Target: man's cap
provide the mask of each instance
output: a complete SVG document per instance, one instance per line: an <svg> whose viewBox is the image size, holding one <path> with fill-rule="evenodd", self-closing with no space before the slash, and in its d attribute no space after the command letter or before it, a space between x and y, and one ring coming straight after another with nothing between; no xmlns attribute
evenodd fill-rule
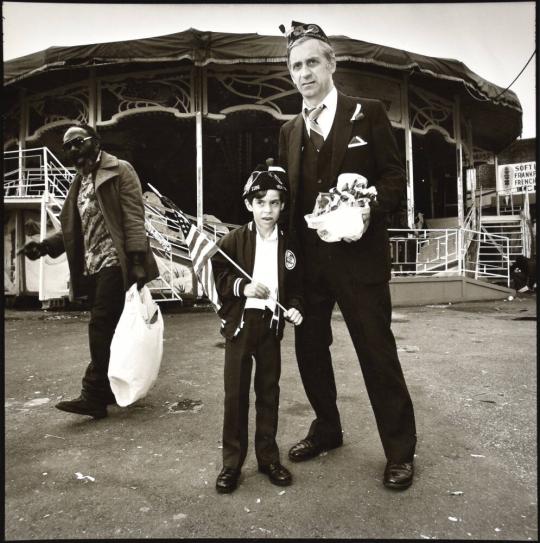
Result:
<svg viewBox="0 0 540 543"><path fill-rule="evenodd" d="M287 175L284 169L278 166L274 166L273 164L269 164L265 165L258 165L250 176L244 187L242 198L246 198L250 195L259 191L276 190L284 192L287 192L287 184L288 182Z"/></svg>
<svg viewBox="0 0 540 543"><path fill-rule="evenodd" d="M291 26L287 31L284 25L280 25L279 29L287 38L287 48L289 49L300 39L306 37L318 39L330 45L330 41L320 26L312 23L308 24L295 21L291 21Z"/></svg>

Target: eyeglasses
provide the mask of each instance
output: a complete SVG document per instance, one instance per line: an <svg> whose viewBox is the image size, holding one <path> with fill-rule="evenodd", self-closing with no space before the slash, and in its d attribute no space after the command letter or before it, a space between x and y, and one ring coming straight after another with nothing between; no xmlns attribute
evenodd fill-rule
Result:
<svg viewBox="0 0 540 543"><path fill-rule="evenodd" d="M63 142L63 147L64 151L69 151L73 146L77 149L81 147L84 142L89 139L92 139L92 136L84 137L84 139L81 135L77 137L72 139L64 143Z"/></svg>

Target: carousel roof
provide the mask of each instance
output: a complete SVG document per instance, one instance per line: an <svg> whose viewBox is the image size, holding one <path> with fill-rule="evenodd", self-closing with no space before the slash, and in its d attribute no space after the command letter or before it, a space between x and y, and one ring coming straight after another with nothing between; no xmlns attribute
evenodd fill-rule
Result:
<svg viewBox="0 0 540 543"><path fill-rule="evenodd" d="M126 64L156 64L186 61L198 66L205 66L209 64L286 63L285 39L281 36L268 36L251 33L243 34L190 30L163 36L124 41L76 46L55 46L4 63L4 85L13 87L24 86L41 74L56 72L77 71L85 68ZM373 67L384 72L408 72L410 81L419 86L432 89L441 96L452 97L456 94L460 94L463 107L469 117L473 119L473 140L484 148L496 151L503 149L520 135L522 124L522 111L520 102L514 92L503 89L479 76L458 60L432 57L340 36L330 36L338 62L357 63Z"/></svg>

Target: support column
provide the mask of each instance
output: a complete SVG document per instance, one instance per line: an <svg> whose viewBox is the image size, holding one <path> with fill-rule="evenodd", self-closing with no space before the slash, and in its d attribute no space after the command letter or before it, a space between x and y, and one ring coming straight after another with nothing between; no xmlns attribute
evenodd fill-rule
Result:
<svg viewBox="0 0 540 543"><path fill-rule="evenodd" d="M499 187L500 187L498 163L498 158L497 154L494 154L494 158L495 180L495 184L496 190L495 189L496 200L496 206L497 216L501 215L500 214L500 200Z"/></svg>
<svg viewBox="0 0 540 543"><path fill-rule="evenodd" d="M26 146L26 140L28 129L28 112L26 98L26 89L20 89L20 118L18 142L18 177L19 183L18 192L18 196L24 196L24 184L25 166L24 153ZM15 255L16 295L22 295L26 290L26 258L23 253ZM26 241L24 226L24 210L16 210L16 224L15 222L16 233L15 237L16 243L16 251L24 245Z"/></svg>
<svg viewBox="0 0 540 543"><path fill-rule="evenodd" d="M14 274L16 287L15 290L15 296L22 296L26 291L26 258L23 253L15 255L15 270ZM24 228L24 209L14 209L15 217L15 252L26 243L26 236Z"/></svg>
<svg viewBox="0 0 540 543"><path fill-rule="evenodd" d="M43 161L44 189L41 201L40 212L40 241L43 241L47 236L47 208L49 197L49 190L48 163L47 148L43 148L42 163ZM43 302L45 293L45 257L39 258L39 300Z"/></svg>
<svg viewBox="0 0 540 543"><path fill-rule="evenodd" d="M194 76L194 99L196 126L196 186L197 200L196 205L197 227L202 230L203 222L203 141L202 122L204 110L204 69L200 67L195 67Z"/></svg>
<svg viewBox="0 0 540 543"><path fill-rule="evenodd" d="M96 128L98 117L99 106L98 102L97 81L95 72L95 68L91 68L89 75L89 96L88 113L89 117L88 120L88 124L94 128Z"/></svg>
<svg viewBox="0 0 540 543"><path fill-rule="evenodd" d="M415 212L414 197L413 155L412 144L412 134L410 124L409 106L408 97L408 76L404 74L401 90L401 97L402 119L404 130L406 169L407 191L407 223L409 228L414 229L414 216Z"/></svg>
<svg viewBox="0 0 540 543"><path fill-rule="evenodd" d="M26 89L20 89L20 118L18 142L18 179L19 183L18 192L18 196L24 196L24 172L25 166L24 155L24 151L26 147L26 141L28 126L28 120L26 96Z"/></svg>
<svg viewBox="0 0 540 543"><path fill-rule="evenodd" d="M474 166L474 156L471 120L467 120L465 123L466 137L466 146L467 154L466 152L467 176L467 185L470 195L471 206L473 207L473 229L476 230L477 228L478 219L481 213L481 209L477 207L476 199L477 195L476 176L476 170Z"/></svg>
<svg viewBox="0 0 540 543"><path fill-rule="evenodd" d="M453 111L454 134L456 142L456 166L457 198L458 227L463 229L464 223L463 187L463 144L461 132L461 121L460 100L458 95L455 96Z"/></svg>

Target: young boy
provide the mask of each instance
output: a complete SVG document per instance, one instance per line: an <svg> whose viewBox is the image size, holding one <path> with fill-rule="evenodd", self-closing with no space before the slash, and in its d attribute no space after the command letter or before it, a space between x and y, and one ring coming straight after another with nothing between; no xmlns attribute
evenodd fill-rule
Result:
<svg viewBox="0 0 540 543"><path fill-rule="evenodd" d="M279 399L279 380L281 368L280 341L283 335L284 318L298 326L302 321L300 269L295 252L277 224L281 212L285 205L287 177L283 168L271 166L258 166L244 187L243 196L246 207L253 215L253 221L230 232L219 241L220 248L254 279L249 280L221 255L217 253L212 260L217 291L222 302L219 314L222 319L221 333L226 338L224 380L223 468L217 478L216 488L219 493L230 493L236 489L248 446L248 420L249 396L253 358L256 363L254 383L256 416L255 450L259 471L267 475L273 484L284 486L291 484L292 477L289 471L281 465L276 440ZM289 309L285 312L278 306L278 302Z"/></svg>

